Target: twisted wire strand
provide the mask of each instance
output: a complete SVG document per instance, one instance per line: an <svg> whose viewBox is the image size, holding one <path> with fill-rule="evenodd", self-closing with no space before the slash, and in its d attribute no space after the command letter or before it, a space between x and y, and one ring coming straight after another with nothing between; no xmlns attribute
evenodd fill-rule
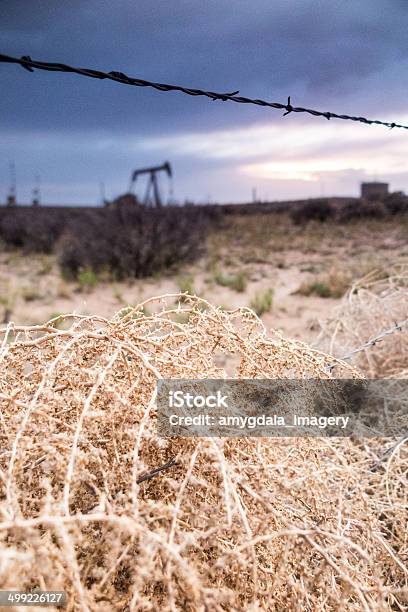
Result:
<svg viewBox="0 0 408 612"><path fill-rule="evenodd" d="M402 332L404 327L408 324L408 317L399 323L395 322L394 326L382 332L376 336L370 339L360 346L352 350L339 358L341 361L345 361L351 359L357 354L375 346L387 337L392 335L397 332ZM330 371L340 363L334 362L327 367Z"/></svg>
<svg viewBox="0 0 408 612"><path fill-rule="evenodd" d="M408 129L408 126L392 122L370 119L360 116L354 116L326 111L321 111L292 105L290 95L286 104L250 98L238 95L240 90L224 93L216 92L170 84L159 83L128 76L122 72L116 71L106 72L88 68L80 68L61 63L32 60L30 56L14 57L0 53L0 62L6 63L17 64L31 72L35 69L56 72L72 73L96 79L106 79L120 83L140 87L149 87L162 92L176 91L191 96L200 96L209 98L213 100L229 101L242 104L249 104L281 110L285 110L284 116L293 113L305 113L317 117L322 117L328 120L333 119L347 120L372 125L381 125L391 129L395 128Z"/></svg>

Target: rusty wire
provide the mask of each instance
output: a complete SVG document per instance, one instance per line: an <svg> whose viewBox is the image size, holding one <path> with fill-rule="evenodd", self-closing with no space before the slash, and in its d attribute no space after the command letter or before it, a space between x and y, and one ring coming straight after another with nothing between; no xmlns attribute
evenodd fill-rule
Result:
<svg viewBox="0 0 408 612"><path fill-rule="evenodd" d="M141 87L150 87L160 91L177 91L190 96L202 96L214 100L229 101L244 104L250 104L277 109L285 110L284 116L293 113L306 113L318 117L323 117L329 120L333 118L358 122L370 125L376 124L391 128L397 128L408 129L408 126L396 123L370 119L364 117L320 111L292 105L290 95L286 104L275 102L270 102L260 99L254 99L237 95L239 90L227 93L219 93L200 89L183 87L178 85L163 84L132 77L117 71L106 72L94 69L73 67L62 63L47 62L32 60L30 56L22 56L21 58L0 54L0 62L18 64L30 72L34 72L34 69L57 72L73 73L91 78L112 80L123 84Z"/></svg>

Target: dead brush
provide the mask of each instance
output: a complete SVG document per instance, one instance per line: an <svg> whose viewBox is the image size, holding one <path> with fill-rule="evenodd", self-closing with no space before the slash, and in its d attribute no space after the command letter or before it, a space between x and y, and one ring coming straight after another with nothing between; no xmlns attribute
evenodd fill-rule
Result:
<svg viewBox="0 0 408 612"><path fill-rule="evenodd" d="M407 602L406 535L404 529L407 499L403 483L407 457L407 445L401 444L382 462L384 440L232 438L164 439L156 435L155 390L159 378L223 378L227 373L216 365L217 354L234 355L239 363L233 375L240 378L331 377L328 367L334 358L299 342L288 340L273 331L269 337L259 319L247 308L224 312L197 298L185 298L175 306L180 294L150 300L111 319L70 315L57 319L71 322L69 329L56 329L56 320L42 326L20 327L9 324L2 332L0 343L0 588L66 590L69 610L363 610L368 611L402 609ZM339 361L337 376L361 376L353 367ZM152 301L163 303L161 312L142 314ZM180 313L186 314L185 323L178 322Z"/></svg>
<svg viewBox="0 0 408 612"><path fill-rule="evenodd" d="M374 270L354 283L338 308L334 311L334 315L324 323L316 345L323 350L340 357L372 339L380 332L395 327L398 332L398 325L408 318L408 264L397 264L387 269L387 274L379 274L378 270ZM352 363L369 378L386 378L400 375L401 371L406 370L408 361L408 333L393 333L377 342L375 352L369 348L354 355Z"/></svg>

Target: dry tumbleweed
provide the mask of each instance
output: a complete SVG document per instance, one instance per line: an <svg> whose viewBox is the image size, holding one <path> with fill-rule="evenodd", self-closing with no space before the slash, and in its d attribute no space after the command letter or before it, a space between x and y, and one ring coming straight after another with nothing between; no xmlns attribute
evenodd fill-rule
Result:
<svg viewBox="0 0 408 612"><path fill-rule="evenodd" d="M153 299L162 308L150 315L141 307L120 313L111 322L97 317L63 316L40 327L17 327L10 324L2 334L0 358L0 429L1 433L0 486L0 588L66 590L69 610L402 610L407 603L406 472L407 448L401 443L381 462L384 440L228 438L224 439L160 439L155 432L155 391L157 378L222 378L232 363L235 377L328 377L332 357L274 333L268 337L260 321L246 308L226 313L199 299L179 295ZM359 376L352 367L342 363L337 369L345 376ZM142 478L169 461L169 466L152 477Z"/></svg>

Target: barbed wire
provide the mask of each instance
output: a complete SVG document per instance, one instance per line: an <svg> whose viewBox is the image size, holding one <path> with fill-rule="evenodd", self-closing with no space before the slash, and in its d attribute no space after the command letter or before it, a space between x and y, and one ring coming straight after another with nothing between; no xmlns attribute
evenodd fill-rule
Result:
<svg viewBox="0 0 408 612"><path fill-rule="evenodd" d="M392 335L397 332L402 332L404 327L408 324L408 318L399 323L395 322L394 326L391 328L382 332L376 336L367 341L360 346L350 351L338 359L341 361L346 361L352 358L357 354L375 346L387 337ZM338 362L334 362L331 364L329 364L328 369L330 371L337 366L341 364Z"/></svg>
<svg viewBox="0 0 408 612"><path fill-rule="evenodd" d="M149 87L163 92L177 91L190 96L202 96L214 100L229 101L242 104L249 104L281 110L285 110L283 116L293 113L305 113L313 116L326 118L327 120L334 119L346 120L363 123L369 125L381 125L391 129L395 128L408 129L408 126L396 123L370 119L359 116L354 116L326 111L327 112L301 107L293 106L290 95L286 104L239 96L239 90L227 93L221 93L176 85L158 83L128 76L122 72L116 71L105 72L93 69L75 67L61 63L32 60L30 56L22 56L21 58L0 54L0 62L18 64L30 72L34 72L34 69L57 72L72 73L96 79L106 79L120 83L140 87Z"/></svg>

